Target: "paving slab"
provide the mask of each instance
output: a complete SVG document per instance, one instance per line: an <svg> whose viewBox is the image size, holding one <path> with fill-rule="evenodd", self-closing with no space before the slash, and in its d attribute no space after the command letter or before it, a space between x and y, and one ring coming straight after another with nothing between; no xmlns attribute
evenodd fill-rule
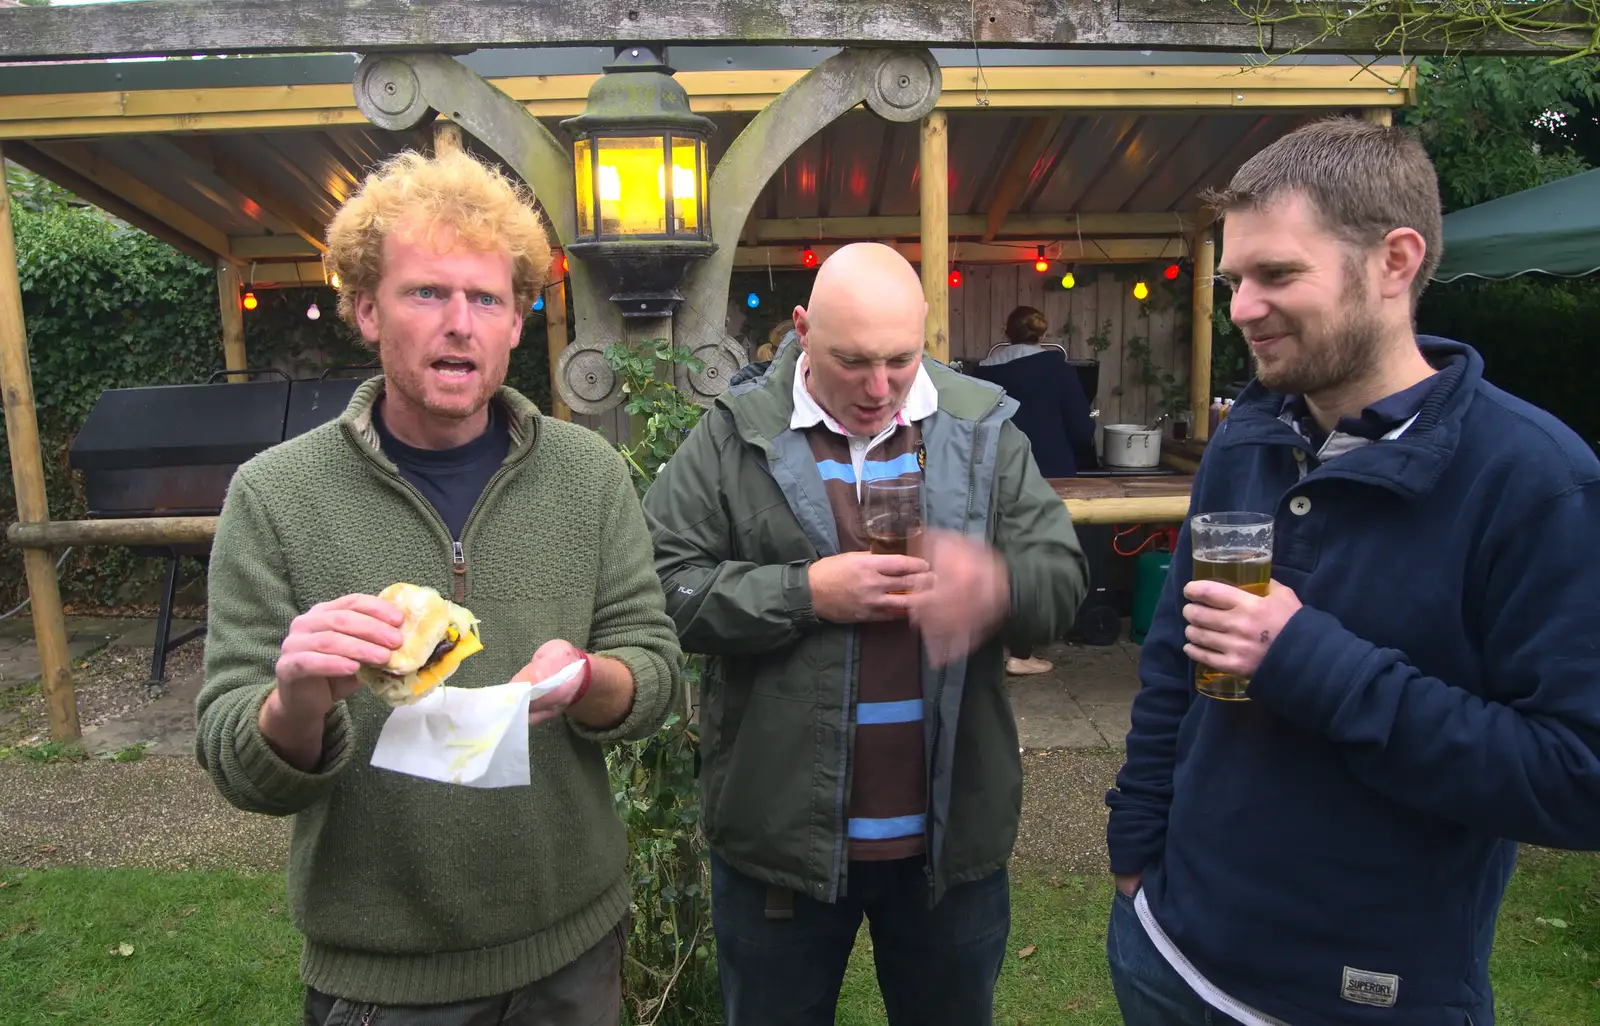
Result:
<svg viewBox="0 0 1600 1026"><path fill-rule="evenodd" d="M139 743L146 746L146 754L193 757L196 734L195 703L203 683L203 672L197 670L187 674L169 674L166 693L121 717L85 731L82 739L83 747L92 754L114 752Z"/></svg>

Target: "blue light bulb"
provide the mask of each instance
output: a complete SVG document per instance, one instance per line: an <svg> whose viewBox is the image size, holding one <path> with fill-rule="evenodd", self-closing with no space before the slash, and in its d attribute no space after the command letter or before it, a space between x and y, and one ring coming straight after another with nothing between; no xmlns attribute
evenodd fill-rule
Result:
<svg viewBox="0 0 1600 1026"><path fill-rule="evenodd" d="M533 304L532 309L535 312L543 310L545 306L545 301L543 295L537 297Z"/></svg>
<svg viewBox="0 0 1600 1026"><path fill-rule="evenodd" d="M756 293L752 292L748 294L746 301L748 307L753 308L759 307L760 303L760 298Z"/></svg>

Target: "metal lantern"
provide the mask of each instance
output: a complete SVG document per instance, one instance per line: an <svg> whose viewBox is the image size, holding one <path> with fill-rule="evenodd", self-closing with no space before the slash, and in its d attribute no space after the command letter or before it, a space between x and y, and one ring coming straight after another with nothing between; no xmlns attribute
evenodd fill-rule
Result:
<svg viewBox="0 0 1600 1026"><path fill-rule="evenodd" d="M615 59L590 89L585 112L560 123L573 139L576 194L576 234L567 251L608 267L615 290L611 297L625 317L668 317L684 298L679 288L689 261L709 257L717 248L711 240L707 191L709 172L706 138L716 129L712 121L691 111L686 93L655 48L640 45L617 48Z"/></svg>

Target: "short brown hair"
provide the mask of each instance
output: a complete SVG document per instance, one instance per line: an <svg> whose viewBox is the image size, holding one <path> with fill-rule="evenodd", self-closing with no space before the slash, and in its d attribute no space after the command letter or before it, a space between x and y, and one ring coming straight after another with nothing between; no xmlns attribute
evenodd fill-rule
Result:
<svg viewBox="0 0 1600 1026"><path fill-rule="evenodd" d="M1008 315L1004 331L1007 337L1012 343L1025 344L1037 343L1048 332L1048 323L1043 313L1035 308L1020 305Z"/></svg>
<svg viewBox="0 0 1600 1026"><path fill-rule="evenodd" d="M339 279L339 314L355 328L354 300L361 291L375 289L383 274L383 244L389 234L400 227L431 240L441 228L449 228L463 244L480 251L505 250L513 260L513 295L520 311L531 306L544 284L552 256L549 238L530 191L499 170L462 151L447 151L431 158L408 149L384 161L338 211L328 227L326 265Z"/></svg>
<svg viewBox="0 0 1600 1026"><path fill-rule="evenodd" d="M1413 310L1442 256L1442 216L1436 171L1424 148L1400 129L1345 116L1312 122L1278 139L1245 162L1225 190L1206 190L1200 200L1220 215L1236 209L1260 209L1290 194L1306 197L1327 230L1355 249L1369 250L1397 227L1416 230L1426 243L1423 261L1411 288Z"/></svg>

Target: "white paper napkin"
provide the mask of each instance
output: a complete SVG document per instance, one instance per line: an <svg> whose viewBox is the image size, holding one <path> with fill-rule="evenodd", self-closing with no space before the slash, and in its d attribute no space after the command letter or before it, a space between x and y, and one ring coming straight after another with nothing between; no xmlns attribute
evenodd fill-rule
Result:
<svg viewBox="0 0 1600 1026"><path fill-rule="evenodd" d="M551 677L538 683L515 682L483 688L464 689L441 686L415 704L395 708L380 732L371 760L372 766L439 781L484 789L530 785L527 718L530 701L572 680L585 667L582 659L568 665Z"/></svg>

